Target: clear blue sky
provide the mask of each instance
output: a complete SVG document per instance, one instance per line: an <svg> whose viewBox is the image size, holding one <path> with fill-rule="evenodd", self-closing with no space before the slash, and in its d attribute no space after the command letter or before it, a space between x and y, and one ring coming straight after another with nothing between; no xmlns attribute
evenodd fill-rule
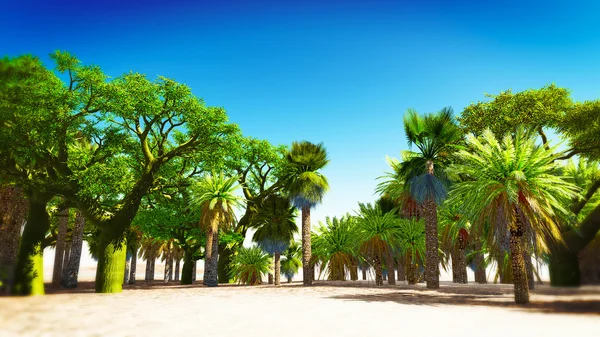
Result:
<svg viewBox="0 0 600 337"><path fill-rule="evenodd" d="M15 56L26 53L37 55L48 61L47 55L55 49L68 50L85 62L99 65L112 77L131 70L147 74L151 79L161 74L187 84L208 104L226 107L232 121L239 124L245 134L283 144L302 139L325 143L332 163L323 171L330 179L331 191L313 214L315 220L321 220L327 215L340 215L356 208L357 201L374 201L375 178L386 170L385 154L397 157L406 146L402 125L402 115L410 106L421 112L432 112L449 105L458 113L471 102L484 99L483 93L494 93L511 88L517 91L553 83L571 89L576 100L600 98L600 6L598 1L507 1L403 1L389 2L365 1L265 1L157 1L55 1L3 0L0 7L1 55Z"/></svg>

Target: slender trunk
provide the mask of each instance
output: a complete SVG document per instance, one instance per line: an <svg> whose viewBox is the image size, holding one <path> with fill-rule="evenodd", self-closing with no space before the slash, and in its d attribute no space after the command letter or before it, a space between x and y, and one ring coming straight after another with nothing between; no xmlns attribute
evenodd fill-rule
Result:
<svg viewBox="0 0 600 337"><path fill-rule="evenodd" d="M210 287L214 287L218 286L218 279L217 275L218 263L218 231L210 231L207 235L206 255L203 282L203 284ZM211 243L209 246L209 241Z"/></svg>
<svg viewBox="0 0 600 337"><path fill-rule="evenodd" d="M402 255L399 255L397 259L397 280L400 281L404 281L406 280L405 263Z"/></svg>
<svg viewBox="0 0 600 337"><path fill-rule="evenodd" d="M132 257L130 252L127 252L126 255L126 259L124 273L124 278L123 283L124 285L129 284L130 269L131 263L131 257Z"/></svg>
<svg viewBox="0 0 600 337"><path fill-rule="evenodd" d="M526 270L525 269L524 253L522 245L523 225L515 205L514 212L514 221L510 229L510 240L511 262L513 275L515 303L520 304L524 304L529 303L529 293Z"/></svg>
<svg viewBox="0 0 600 337"><path fill-rule="evenodd" d="M457 283L466 284L468 283L466 256L465 246L466 244L461 238L457 242L456 252L456 256L457 262L456 260L457 274Z"/></svg>
<svg viewBox="0 0 600 337"><path fill-rule="evenodd" d="M41 244L49 227L49 217L45 207L50 198L49 196L40 196L33 193L28 197L29 209L29 213L25 227L20 242L13 287L13 294L22 295L44 295L43 269L43 252Z"/></svg>
<svg viewBox="0 0 600 337"><path fill-rule="evenodd" d="M482 247L481 242L477 239L478 240L475 245L476 252L475 255L474 259L475 267L475 281L480 284L486 284L487 282L486 272L485 265L484 256L481 252Z"/></svg>
<svg viewBox="0 0 600 337"><path fill-rule="evenodd" d="M366 269L362 269L362 280L366 280L367 278L367 273Z"/></svg>
<svg viewBox="0 0 600 337"><path fill-rule="evenodd" d="M58 230L55 248L55 252L54 265L52 277L52 287L59 287L61 282L65 249L65 243L68 226L69 214L69 209L65 207L58 215Z"/></svg>
<svg viewBox="0 0 600 337"><path fill-rule="evenodd" d="M275 286L279 286L280 284L280 275L281 271L280 256L280 252L279 254L278 252L274 254L274 262L275 266L274 271L274 284Z"/></svg>
<svg viewBox="0 0 600 337"><path fill-rule="evenodd" d="M193 260L192 265L192 283L193 285L196 281L197 273L197 260Z"/></svg>
<svg viewBox="0 0 600 337"><path fill-rule="evenodd" d="M65 244L65 248L63 256L63 266L61 276L61 281L64 287L65 280L68 278L68 273L67 268L63 267L70 265L73 236L73 232L72 231L71 239L70 241L66 241Z"/></svg>
<svg viewBox="0 0 600 337"><path fill-rule="evenodd" d="M396 281L394 269L394 260L391 249L389 249L387 255L386 263L388 272L388 284L391 285L395 285Z"/></svg>
<svg viewBox="0 0 600 337"><path fill-rule="evenodd" d="M180 259L178 256L175 260L174 282L175 281L179 281L180 279Z"/></svg>
<svg viewBox="0 0 600 337"><path fill-rule="evenodd" d="M600 239L596 239L596 240L592 242L585 248L579 252L579 259L581 284L588 285L596 285L600 284Z"/></svg>
<svg viewBox="0 0 600 337"><path fill-rule="evenodd" d="M308 286L312 284L313 273L310 262L311 260L311 235L310 212L310 207L306 206L302 208L301 212L302 224L302 253L303 275L303 285Z"/></svg>
<svg viewBox="0 0 600 337"><path fill-rule="evenodd" d="M101 232L99 241L98 264L96 274L95 287L96 293L118 293L122 291L126 253L126 240L122 231L118 230L111 232L111 227L104 227Z"/></svg>
<svg viewBox="0 0 600 337"><path fill-rule="evenodd" d="M351 262L350 271L350 279L353 281L357 281L358 279L358 266L357 262L355 258L352 258Z"/></svg>
<svg viewBox="0 0 600 337"><path fill-rule="evenodd" d="M268 273L268 284L273 284L274 280L273 279L274 277L272 273Z"/></svg>
<svg viewBox="0 0 600 337"><path fill-rule="evenodd" d="M409 282L407 283L412 285L417 284L418 281L416 264L414 263L412 255L412 251L408 250L406 254L406 280Z"/></svg>
<svg viewBox="0 0 600 337"><path fill-rule="evenodd" d="M437 206L433 197L428 197L425 202L425 210L426 244L425 279L428 289L439 289L439 268L438 243Z"/></svg>
<svg viewBox="0 0 600 337"><path fill-rule="evenodd" d="M387 276L388 272L387 270L382 270L382 280L385 281L387 280Z"/></svg>
<svg viewBox="0 0 600 337"><path fill-rule="evenodd" d="M457 256L457 250L455 246L453 246L450 250L451 262L452 278L452 282L454 283L458 283L458 275Z"/></svg>
<svg viewBox="0 0 600 337"><path fill-rule="evenodd" d="M375 275L376 286L382 286L383 284L382 266L380 257L377 254L374 259Z"/></svg>
<svg viewBox="0 0 600 337"><path fill-rule="evenodd" d="M164 279L164 283L169 283L172 279L172 270L173 262L170 249L168 247L165 253L165 258Z"/></svg>
<svg viewBox="0 0 600 337"><path fill-rule="evenodd" d="M190 248L186 248L184 251L184 261L182 269L181 282L182 285L188 284L192 284L194 279L192 274L196 271L195 270L194 266L195 262L193 259L193 254Z"/></svg>
<svg viewBox="0 0 600 337"><path fill-rule="evenodd" d="M531 256L524 250L523 255L525 266L528 283L528 286L529 290L534 290L535 285L535 281L533 268L533 264L531 260Z"/></svg>
<svg viewBox="0 0 600 337"><path fill-rule="evenodd" d="M218 277L218 283L229 283L230 280L229 275L230 270L229 265L232 260L234 250L232 249L235 247L229 248L226 243L224 243L219 245L219 254L217 271Z"/></svg>
<svg viewBox="0 0 600 337"><path fill-rule="evenodd" d="M83 244L83 235L85 223L85 219L80 211L76 213L74 227L72 233L72 238L69 246L68 257L63 268L63 276L62 283L65 288L73 288L77 287L78 281L78 272L79 272L81 256ZM67 257L66 251L64 256Z"/></svg>
<svg viewBox="0 0 600 337"><path fill-rule="evenodd" d="M130 269L129 284L135 284L136 278L137 257L137 253L138 249L136 248L134 248L132 255L132 257Z"/></svg>
<svg viewBox="0 0 600 337"><path fill-rule="evenodd" d="M19 244L21 233L21 229L26 220L28 212L28 202L20 188L10 186L0 188L0 295L9 295L13 286L15 270L19 248Z"/></svg>

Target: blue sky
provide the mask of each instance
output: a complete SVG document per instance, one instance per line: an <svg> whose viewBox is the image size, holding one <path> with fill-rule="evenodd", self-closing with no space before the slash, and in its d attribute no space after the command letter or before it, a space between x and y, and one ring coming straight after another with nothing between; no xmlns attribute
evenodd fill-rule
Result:
<svg viewBox="0 0 600 337"><path fill-rule="evenodd" d="M468 103L484 99L483 93L494 93L511 88L516 91L543 86L552 83L571 89L575 100L600 98L600 29L597 23L600 6L596 1L529 1L525 4L515 1L403 1L388 2L328 1L325 5L319 1L140 1L9 1L0 1L0 27L3 33L0 55L16 56L28 52L48 61L47 54L57 49L71 51L85 63L98 64L109 75L116 76L131 70L147 74L151 78L162 75L187 84L210 105L224 106L233 122L238 123L246 135L266 139L276 144L288 144L295 140L324 141L332 162L323 172L330 180L331 190L313 213L314 222L328 215L341 215L356 208L357 201L374 201L375 179L386 171L385 155L397 157L406 144L402 128L402 116L408 107L423 112L432 112L451 105L458 115Z"/></svg>

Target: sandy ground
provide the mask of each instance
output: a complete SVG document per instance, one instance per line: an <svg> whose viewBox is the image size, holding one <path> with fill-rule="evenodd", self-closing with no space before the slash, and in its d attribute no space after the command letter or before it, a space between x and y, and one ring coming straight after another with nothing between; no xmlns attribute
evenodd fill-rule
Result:
<svg viewBox="0 0 600 337"><path fill-rule="evenodd" d="M83 282L77 290L49 290L45 297L24 297L0 298L0 336L183 336L272 336L372 336L384 334L430 336L582 336L600 336L600 287L584 287L577 289L553 289L543 285L532 294L532 304L518 308L512 302L512 287L504 285L454 285L444 282L439 291L427 291L423 285L411 286L403 285L375 288L371 281L337 282L317 281L313 287L304 287L299 283L286 284L277 288L267 285L253 287L230 285L208 288L199 285L183 286L156 281L152 283L139 282L125 288L121 294L94 294L92 282Z"/></svg>

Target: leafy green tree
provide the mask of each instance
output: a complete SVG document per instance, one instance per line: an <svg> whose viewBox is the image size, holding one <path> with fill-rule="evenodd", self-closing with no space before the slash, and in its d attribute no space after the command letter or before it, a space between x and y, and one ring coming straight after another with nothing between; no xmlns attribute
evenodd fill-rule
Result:
<svg viewBox="0 0 600 337"><path fill-rule="evenodd" d="M243 199L234 193L241 187L237 182L238 176L226 177L222 174L205 174L197 183L194 187L194 192L190 205L200 210L201 217L200 222L206 233L205 265L203 281L205 285L213 287L218 285L217 270L218 248L218 234L220 228L225 229L230 228L235 222L235 209L239 207L243 206Z"/></svg>
<svg viewBox="0 0 600 337"><path fill-rule="evenodd" d="M372 263L374 267L376 276L376 285L380 286L383 285L382 268L382 259L386 257L390 252L391 247L398 246L399 242L400 226L400 219L396 216L395 212L383 212L381 208L377 203L376 205L359 203L359 210L357 213L357 235L359 242L359 252Z"/></svg>
<svg viewBox="0 0 600 337"><path fill-rule="evenodd" d="M346 273L356 269L355 256L357 250L356 219L347 215L339 219L336 217L326 217L325 223L320 222L312 238L312 248L313 258L317 258L321 261L321 266L326 267L328 271L328 279L342 281L346 279Z"/></svg>
<svg viewBox="0 0 600 337"><path fill-rule="evenodd" d="M257 285L262 283L262 275L270 272L272 263L270 256L263 252L261 248L255 246L255 247L248 248L242 247L238 252L238 254L234 257L230 276L234 278L238 283L242 283L248 285Z"/></svg>
<svg viewBox="0 0 600 337"><path fill-rule="evenodd" d="M295 207L301 209L302 226L303 276L303 285L312 285L313 271L311 267L311 236L310 209L314 207L321 202L324 195L329 190L329 184L325 176L318 172L328 164L327 151L322 143L316 144L306 141L300 142L293 142L291 149L286 156L287 161L290 167L286 188L286 192L290 197Z"/></svg>
<svg viewBox="0 0 600 337"><path fill-rule="evenodd" d="M411 194L422 206L426 229L426 266L425 277L428 289L439 289L438 225L437 220L437 206L447 197L447 177L445 169L449 163L453 145L457 144L462 138L462 132L458 127L453 116L453 110L448 107L434 114L419 115L415 110L409 109L404 117L404 128L409 146L415 146L419 152L406 152L400 170L401 176L405 178Z"/></svg>
<svg viewBox="0 0 600 337"><path fill-rule="evenodd" d="M280 261L281 253L287 250L293 239L294 234L298 232L298 228L295 221L296 217L296 210L291 204L289 199L279 195L271 195L261 203L261 205L252 224L257 228L252 238L258 245L262 249L269 254L273 254L275 266L274 269L274 286L280 286L280 272L281 268Z"/></svg>
<svg viewBox="0 0 600 337"><path fill-rule="evenodd" d="M536 145L535 139L522 130L517 130L514 136L508 133L500 142L490 130L485 130L480 138L470 134L467 138L467 147L456 154L457 160L451 169L454 173L470 178L456 184L451 193L451 202L461 202L467 214L473 217L475 226L481 226L485 221L500 218L506 219L507 226L494 227L489 231L492 235L498 232L508 232L510 236L510 250L515 292L515 302L521 304L529 303L529 292L525 267L522 237L527 230L531 230L544 240L548 237L560 241L560 232L556 222L561 214L567 214L567 210L562 207L563 201L578 197L578 188L557 175L558 165L555 161L558 156L554 153L554 149ZM527 218L531 228L525 228L523 217ZM499 222L489 221L492 227Z"/></svg>
<svg viewBox="0 0 600 337"><path fill-rule="evenodd" d="M190 88L163 77L151 82L144 75L129 73L111 80L96 66L82 66L74 56L63 52L57 52L52 55L58 72L68 76L66 84L53 72L46 69L38 59L27 56L2 60L1 114L4 125L0 134L4 147L0 155L3 173L13 181L31 192L30 203L34 203L22 242L18 270L20 291L28 293L32 283L25 280L39 253L38 243L47 230L48 217L44 210L46 202L57 193L75 204L92 224L100 229L96 292L118 292L122 290L125 234L135 216L144 196L155 188L160 188L165 164L192 156L196 163L210 162L220 158L228 137L237 132L237 127L228 123L224 109L205 106L203 102L191 94ZM80 146L77 142L88 143L88 139L94 146Z"/></svg>
<svg viewBox="0 0 600 337"><path fill-rule="evenodd" d="M291 283L294 275L297 273L301 265L301 246L295 242L292 243L288 248L283 254L281 261L281 273L286 276L288 283Z"/></svg>

